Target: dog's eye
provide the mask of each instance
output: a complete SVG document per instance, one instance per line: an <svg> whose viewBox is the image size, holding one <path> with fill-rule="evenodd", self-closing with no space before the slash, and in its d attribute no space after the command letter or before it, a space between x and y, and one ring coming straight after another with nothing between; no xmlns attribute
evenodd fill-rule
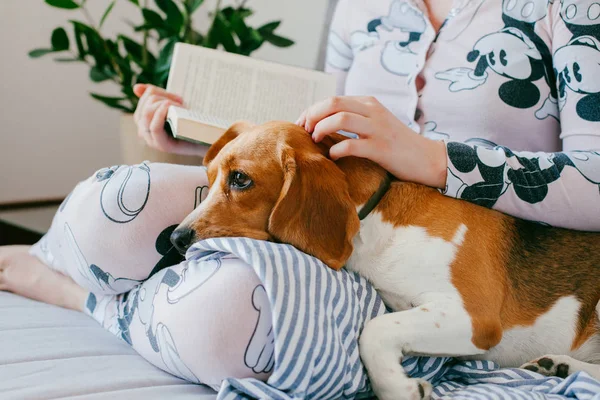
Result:
<svg viewBox="0 0 600 400"><path fill-rule="evenodd" d="M232 188L240 190L249 188L253 183L251 179L245 174L239 171L234 171L230 174L229 183Z"/></svg>

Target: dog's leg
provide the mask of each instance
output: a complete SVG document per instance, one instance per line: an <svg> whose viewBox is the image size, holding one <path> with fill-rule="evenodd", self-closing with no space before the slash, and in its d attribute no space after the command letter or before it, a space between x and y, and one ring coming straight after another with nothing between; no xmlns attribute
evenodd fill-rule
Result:
<svg viewBox="0 0 600 400"><path fill-rule="evenodd" d="M583 362L566 355L546 355L542 357L525 364L520 368L522 368L536 372L546 376L555 376L563 378L580 371L586 372L595 379L600 379L600 365Z"/></svg>
<svg viewBox="0 0 600 400"><path fill-rule="evenodd" d="M473 332L471 319L463 307L460 299L451 299L442 301L431 302L410 310L383 315L372 320L367 323L359 339L361 358L367 370L375 393L380 400L417 399L429 398L432 388L428 382L418 379L412 379L407 377L401 366L402 357L408 355L455 356L465 356L485 353L485 351L475 346L472 341Z"/></svg>

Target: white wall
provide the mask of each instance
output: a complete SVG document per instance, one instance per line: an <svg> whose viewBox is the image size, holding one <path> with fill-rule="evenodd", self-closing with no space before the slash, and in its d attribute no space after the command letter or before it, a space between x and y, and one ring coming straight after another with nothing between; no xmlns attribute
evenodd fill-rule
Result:
<svg viewBox="0 0 600 400"><path fill-rule="evenodd" d="M48 46L51 30L60 25L66 26L67 19L82 18L78 11L63 11L48 6L41 0L0 0L0 114L0 203L59 198L65 196L78 181L88 176L96 169L120 162L119 133L119 113L111 110L91 99L87 93L92 91L111 95L113 89L110 84L94 85L87 78L88 69L82 64L55 64L50 57L32 60L26 55L30 49ZM250 0L247 4L257 12L250 22L256 24L275 19L283 19L280 33L296 41L296 45L288 49L278 49L267 44L254 54L259 58L310 68L315 67L325 14L326 2L321 0ZM107 25L105 31L128 30L123 19L138 20L137 10L124 0L119 0ZM99 18L109 0L89 0L88 4L93 14ZM212 10L214 1L206 1L205 10ZM200 18L197 22L201 30L203 22Z"/></svg>

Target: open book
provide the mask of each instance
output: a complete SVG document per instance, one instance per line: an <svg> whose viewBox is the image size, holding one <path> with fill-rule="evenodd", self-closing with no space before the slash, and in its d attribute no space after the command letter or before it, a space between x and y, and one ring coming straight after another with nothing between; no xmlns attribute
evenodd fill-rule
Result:
<svg viewBox="0 0 600 400"><path fill-rule="evenodd" d="M213 144L231 124L240 120L244 120L259 124L272 120L295 121L304 109L322 99L335 95L336 83L335 77L326 73L288 66L192 45L178 43L175 48L167 86L167 90L183 97L185 108L171 106L168 111L167 122L175 138L207 144Z"/></svg>

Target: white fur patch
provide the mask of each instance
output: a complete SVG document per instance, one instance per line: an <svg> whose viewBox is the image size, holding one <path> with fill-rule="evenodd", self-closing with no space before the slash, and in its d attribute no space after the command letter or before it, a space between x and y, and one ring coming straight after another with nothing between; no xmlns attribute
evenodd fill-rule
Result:
<svg viewBox="0 0 600 400"><path fill-rule="evenodd" d="M486 354L477 358L495 361L503 367L516 367L545 354L570 354L573 341L577 331L577 324L580 302L573 296L567 296L560 299L544 314L539 317L533 325L525 327L516 327L505 331L501 342Z"/></svg>
<svg viewBox="0 0 600 400"><path fill-rule="evenodd" d="M395 310L403 310L441 297L446 298L460 299L460 295L451 282L450 267L455 258L458 249L464 240L468 228L464 225L460 226L451 241L429 235L425 228L416 226L395 227L390 223L383 221L380 213L374 212L361 221L361 228L354 240L354 251L346 266L350 270L356 271L367 278L379 292L386 303Z"/></svg>

